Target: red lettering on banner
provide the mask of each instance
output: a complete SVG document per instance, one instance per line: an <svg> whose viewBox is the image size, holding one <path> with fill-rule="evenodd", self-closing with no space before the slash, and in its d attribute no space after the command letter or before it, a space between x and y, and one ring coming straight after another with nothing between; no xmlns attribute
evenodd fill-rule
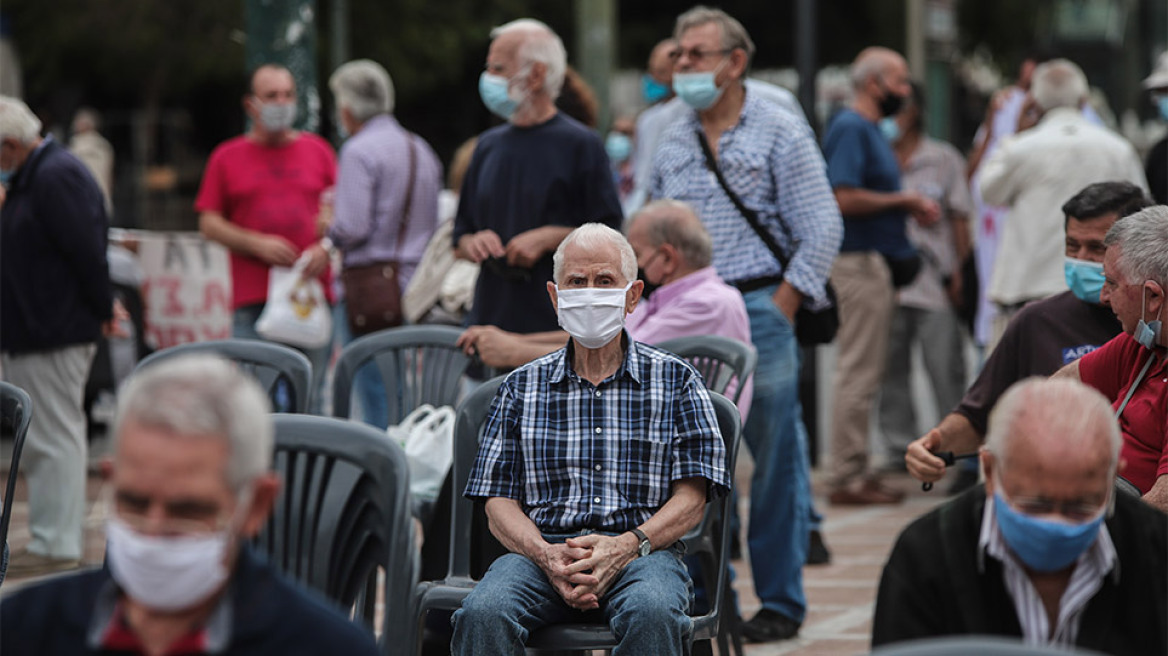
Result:
<svg viewBox="0 0 1168 656"><path fill-rule="evenodd" d="M230 304L229 293L225 285L216 281L209 281L204 288L202 314L208 314L221 312L230 313L231 309Z"/></svg>

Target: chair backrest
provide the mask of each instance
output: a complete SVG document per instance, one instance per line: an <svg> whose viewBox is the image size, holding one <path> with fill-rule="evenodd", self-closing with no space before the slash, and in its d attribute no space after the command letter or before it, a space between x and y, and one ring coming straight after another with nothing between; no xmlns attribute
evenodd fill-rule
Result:
<svg viewBox="0 0 1168 656"><path fill-rule="evenodd" d="M1024 644L1021 639L998 636L976 635L959 635L915 640L883 646L872 651L871 656L1064 656L1101 656L1101 652L1086 649L1049 646L1033 646Z"/></svg>
<svg viewBox="0 0 1168 656"><path fill-rule="evenodd" d="M458 400L461 380L470 360L455 344L463 330L449 326L433 325L414 325L379 331L356 339L344 348L335 365L333 387L333 415L339 417L350 417L354 377L361 367L372 361L379 371L388 399L388 422L396 425L412 410L424 403L436 406L454 406Z"/></svg>
<svg viewBox="0 0 1168 656"><path fill-rule="evenodd" d="M10 521L20 459L32 415L32 403L30 397L23 389L5 382L0 382L0 431L5 435L13 435L14 441L3 500L3 513L0 517L0 546L5 542Z"/></svg>
<svg viewBox="0 0 1168 656"><path fill-rule="evenodd" d="M499 376L484 383L467 396L459 405L456 413L454 443L454 456L451 468L451 476L453 487L448 579L469 578L472 572L472 559L476 550L484 548L483 543L494 539L488 534L473 535L475 504L463 496L479 447L479 434L497 392L505 377Z"/></svg>
<svg viewBox="0 0 1168 656"><path fill-rule="evenodd" d="M752 374L757 363L757 352L752 345L734 339L721 336L708 335L676 338L659 343L658 347L671 352L689 361L702 375L708 389L727 396L737 403L744 387L742 383Z"/></svg>
<svg viewBox="0 0 1168 656"><path fill-rule="evenodd" d="M153 363L182 355L197 354L214 354L236 362L242 370L256 379L269 396L275 410L287 412L302 413L308 412L312 392L311 383L313 376L311 363L303 353L291 347L267 341L248 339L226 339L183 344L157 351L139 362L136 370L149 366Z"/></svg>
<svg viewBox="0 0 1168 656"><path fill-rule="evenodd" d="M308 415L275 414L275 468L282 480L282 489L266 527L255 543L279 569L338 602L344 609L356 608L356 612L371 628L375 625L378 567L385 569L382 643L388 648L412 642L412 593L417 582L418 560L410 508L407 460L402 449L373 427L361 423Z"/></svg>

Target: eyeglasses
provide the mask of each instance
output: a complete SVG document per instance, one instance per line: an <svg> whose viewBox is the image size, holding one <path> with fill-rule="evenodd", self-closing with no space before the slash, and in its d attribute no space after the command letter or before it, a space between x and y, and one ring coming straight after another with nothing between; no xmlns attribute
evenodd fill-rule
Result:
<svg viewBox="0 0 1168 656"><path fill-rule="evenodd" d="M1056 501L1039 497L1017 497L1007 496L999 478L998 487L1003 493L1003 498L1015 509L1029 516L1059 515L1073 522L1083 522L1094 518L1102 511L1107 504L1106 499L1101 503L1093 503L1085 501Z"/></svg>
<svg viewBox="0 0 1168 656"><path fill-rule="evenodd" d="M242 491L237 498L236 514L224 516L221 507L198 503L186 503L166 504L166 516L159 521L147 514L151 502L132 495L119 495L111 491L105 495L107 514L118 519L132 529L140 533L174 536L189 536L204 535L223 531L235 523L238 512L245 507L250 500L249 490Z"/></svg>
<svg viewBox="0 0 1168 656"><path fill-rule="evenodd" d="M686 57L694 61L700 61L704 58L718 56L724 56L732 52L734 49L703 50L696 48L685 50L677 50L678 59Z"/></svg>

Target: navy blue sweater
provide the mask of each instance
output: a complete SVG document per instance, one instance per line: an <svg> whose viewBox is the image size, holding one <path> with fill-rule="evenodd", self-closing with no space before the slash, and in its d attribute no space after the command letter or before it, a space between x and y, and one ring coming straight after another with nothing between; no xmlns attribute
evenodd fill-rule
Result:
<svg viewBox="0 0 1168 656"><path fill-rule="evenodd" d="M0 214L0 350L13 353L26 353L94 342L101 336L101 323L112 315L112 294L106 258L108 222L101 191L84 165L49 137L34 151L13 178Z"/></svg>
<svg viewBox="0 0 1168 656"><path fill-rule="evenodd" d="M352 622L324 601L302 590L253 554L247 547L240 552L231 586L232 604L231 638L224 655L287 656L338 654L361 656L375 656L379 653L371 632ZM0 602L0 655L13 656L103 654L112 652L92 650L87 644L87 634L98 594L110 580L108 570L99 569L57 578L20 591Z"/></svg>

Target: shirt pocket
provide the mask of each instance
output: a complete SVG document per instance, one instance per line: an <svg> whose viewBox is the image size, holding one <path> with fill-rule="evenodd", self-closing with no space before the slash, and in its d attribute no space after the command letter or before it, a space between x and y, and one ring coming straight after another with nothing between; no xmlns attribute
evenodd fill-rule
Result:
<svg viewBox="0 0 1168 656"><path fill-rule="evenodd" d="M668 499L671 473L673 468L672 449L674 431L673 426L654 417L639 424L627 427L618 436L618 462L621 470L617 479L619 492L630 508L643 508L654 511Z"/></svg>

